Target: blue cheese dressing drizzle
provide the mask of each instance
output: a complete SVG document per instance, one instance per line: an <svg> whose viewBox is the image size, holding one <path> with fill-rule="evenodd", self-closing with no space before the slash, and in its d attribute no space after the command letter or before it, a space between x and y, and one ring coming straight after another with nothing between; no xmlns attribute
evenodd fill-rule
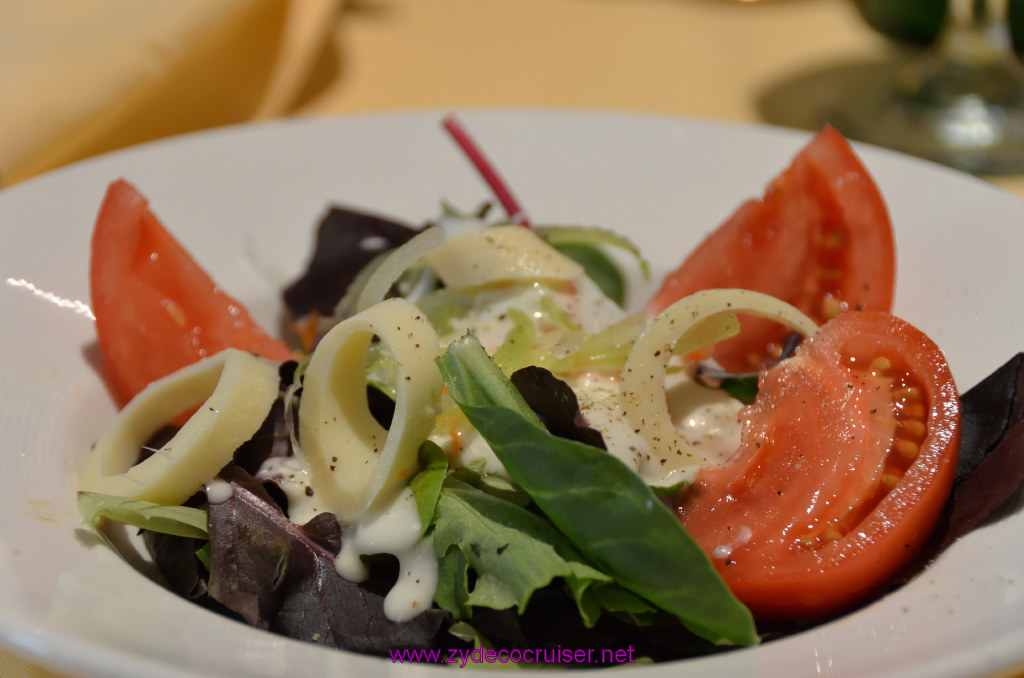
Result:
<svg viewBox="0 0 1024 678"><path fill-rule="evenodd" d="M219 504L227 501L233 496L233 490L231 484L220 478L215 478L205 485L204 490L207 496L209 504Z"/></svg>
<svg viewBox="0 0 1024 678"><path fill-rule="evenodd" d="M361 559L363 555L394 554L399 562L399 579L385 597L384 612L388 619L397 622L408 621L429 608L432 604L437 585L438 565L430 539L421 539L421 525L414 496L409 488L405 487L389 502L377 509L369 510L347 526L343 534L341 551L335 561L335 568L342 577L353 582L365 581L370 574Z"/></svg>
<svg viewBox="0 0 1024 678"><path fill-rule="evenodd" d="M289 519L300 526L320 514L320 497L316 496L312 490L310 482L310 473L308 465L296 457L271 457L264 461L256 475L257 480L274 482L285 494L288 500Z"/></svg>

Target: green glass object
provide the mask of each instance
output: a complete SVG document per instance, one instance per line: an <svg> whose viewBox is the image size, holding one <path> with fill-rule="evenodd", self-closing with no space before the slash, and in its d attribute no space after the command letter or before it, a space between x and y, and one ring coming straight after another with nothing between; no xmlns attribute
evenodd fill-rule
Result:
<svg viewBox="0 0 1024 678"><path fill-rule="evenodd" d="M879 32L899 42L924 46L932 44L938 35L943 23L947 7L947 0L854 0L859 12L867 24ZM1024 51L1024 0L1009 0L1008 19L1014 46L1017 52Z"/></svg>
<svg viewBox="0 0 1024 678"><path fill-rule="evenodd" d="M1009 26L1010 0L950 0L939 18L941 27L933 42L892 77L847 90L828 107L827 120L848 137L910 153L972 173L988 175L1024 173L1024 67L1013 49ZM927 0L886 0L889 8L914 2L920 12Z"/></svg>

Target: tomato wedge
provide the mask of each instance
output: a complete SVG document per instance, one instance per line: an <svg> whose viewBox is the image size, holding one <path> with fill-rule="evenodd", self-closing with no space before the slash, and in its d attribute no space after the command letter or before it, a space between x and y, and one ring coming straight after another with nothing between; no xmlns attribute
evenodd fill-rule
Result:
<svg viewBox="0 0 1024 678"><path fill-rule="evenodd" d="M902 320L883 312L850 312L839 315L806 340L797 355L761 374L758 400L742 412L743 426L740 448L730 462L701 471L694 483L677 497L679 518L712 560L734 593L762 620L796 620L840 613L880 590L926 540L949 495L958 455L960 410L955 383L942 353L926 335Z"/></svg>
<svg viewBox="0 0 1024 678"><path fill-rule="evenodd" d="M651 318L679 299L705 288L742 288L763 292L787 301L822 324L843 310L891 310L895 273L895 253L892 229L887 209L875 183L846 140L834 129L828 126L804 147L789 167L771 182L762 199L751 199L740 206L734 214L704 240L663 283L646 308ZM724 368L738 373L762 368L778 359L787 333L780 325L763 319L743 317L741 335L717 345L712 355Z"/></svg>
<svg viewBox="0 0 1024 678"><path fill-rule="evenodd" d="M148 201L130 184L120 179L109 186L97 217L91 244L90 275L92 309L95 316L99 343L105 362L109 384L119 405L123 405L152 381L230 346L281 361L292 359L293 353L285 344L269 336L252 319L243 305L223 292L164 227L148 207Z"/></svg>

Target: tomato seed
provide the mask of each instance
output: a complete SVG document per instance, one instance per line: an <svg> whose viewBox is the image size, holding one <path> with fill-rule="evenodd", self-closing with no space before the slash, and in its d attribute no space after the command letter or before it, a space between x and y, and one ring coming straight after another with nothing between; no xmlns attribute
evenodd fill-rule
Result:
<svg viewBox="0 0 1024 678"><path fill-rule="evenodd" d="M923 403L915 403L905 408L904 413L905 417L924 420L926 417L926 410Z"/></svg>
<svg viewBox="0 0 1024 678"><path fill-rule="evenodd" d="M895 449L904 459L912 460L916 458L920 451L920 448L918 444L912 441L904 439L896 440Z"/></svg>
<svg viewBox="0 0 1024 678"><path fill-rule="evenodd" d="M822 301L821 312L824 318L830 319L836 316L845 309L842 302L832 294L826 294Z"/></svg>
<svg viewBox="0 0 1024 678"><path fill-rule="evenodd" d="M870 367L871 373L877 375L887 372L892 366L891 362L886 356L878 356L871 362Z"/></svg>
<svg viewBox="0 0 1024 678"><path fill-rule="evenodd" d="M903 388L896 392L895 396L900 399L912 401L920 400L922 396L921 388L915 385L911 385Z"/></svg>
<svg viewBox="0 0 1024 678"><path fill-rule="evenodd" d="M823 531L821 535L821 539L825 541L834 541L842 538L843 534L837 529L833 527L834 528L829 528Z"/></svg>
<svg viewBox="0 0 1024 678"><path fill-rule="evenodd" d="M926 435L927 429L925 422L919 419L906 419L905 421L901 421L901 426L903 430L911 436L919 440L923 439Z"/></svg>
<svg viewBox="0 0 1024 678"><path fill-rule="evenodd" d="M845 239L843 233L839 231L833 231L826 234L824 240L823 246L827 249L833 249L831 250L841 249L845 243Z"/></svg>
<svg viewBox="0 0 1024 678"><path fill-rule="evenodd" d="M160 304L172 321L181 329L185 329L188 323L184 310L178 304L173 301L168 299L163 299Z"/></svg>

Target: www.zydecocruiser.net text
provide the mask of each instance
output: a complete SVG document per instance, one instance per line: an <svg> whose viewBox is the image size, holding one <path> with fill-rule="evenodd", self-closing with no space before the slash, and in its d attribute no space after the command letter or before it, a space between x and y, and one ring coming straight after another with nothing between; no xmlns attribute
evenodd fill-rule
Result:
<svg viewBox="0 0 1024 678"><path fill-rule="evenodd" d="M453 665L464 668L470 665L491 664L590 664L601 665L635 663L634 648L630 647L614 649L603 648L573 649L568 648L522 649L487 649L478 647L473 649L438 649L388 650L392 663L420 663Z"/></svg>

